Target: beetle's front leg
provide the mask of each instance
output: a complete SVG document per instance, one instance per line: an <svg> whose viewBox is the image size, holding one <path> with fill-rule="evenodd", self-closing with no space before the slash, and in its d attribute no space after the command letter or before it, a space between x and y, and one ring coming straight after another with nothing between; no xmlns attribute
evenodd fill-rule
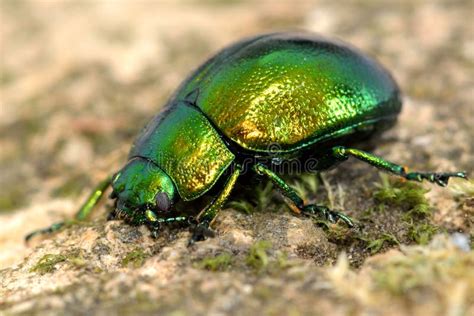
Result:
<svg viewBox="0 0 474 316"><path fill-rule="evenodd" d="M329 221L333 223L337 222L338 218L348 225L350 227L354 226L352 219L348 216L340 212L335 211L331 210L325 206L321 205L317 205L313 204L305 205L303 199L299 196L295 190L285 183L285 181L279 177L276 173L261 164L255 164L254 169L258 174L266 176L277 186L284 196L288 198L291 203L291 209L297 213L313 217L317 215L321 215Z"/></svg>
<svg viewBox="0 0 474 316"><path fill-rule="evenodd" d="M190 220L192 235L189 241L188 246L193 244L197 241L205 240L208 237L214 237L214 232L210 228L218 213L221 210L235 185L238 178L241 172L241 168L239 165L235 165L235 168L226 183L223 189L219 195L202 211L198 215L196 220Z"/></svg>
<svg viewBox="0 0 474 316"><path fill-rule="evenodd" d="M351 156L385 171L387 171L402 177L408 180L412 180L420 182L426 180L444 187L447 185L450 177L457 177L467 179L467 176L465 172L443 172L439 173L429 172L407 172L407 168L393 163L386 160L381 157L357 149L338 146L331 149L334 157L340 160L344 160Z"/></svg>
<svg viewBox="0 0 474 316"><path fill-rule="evenodd" d="M154 212L150 210L146 210L145 213L146 223L151 232L151 236L156 239L157 238L161 228L162 224L178 223L189 222L189 218L184 216L170 217L166 218L158 217Z"/></svg>
<svg viewBox="0 0 474 316"><path fill-rule="evenodd" d="M66 225L72 223L76 221L82 221L86 219L100 200L104 193L110 185L112 180L112 176L108 176L108 177L99 183L89 196L85 202L77 212L73 220L68 220L56 223L46 228L33 231L25 237L25 241L27 242L35 236L40 235L49 234L55 232L59 230Z"/></svg>

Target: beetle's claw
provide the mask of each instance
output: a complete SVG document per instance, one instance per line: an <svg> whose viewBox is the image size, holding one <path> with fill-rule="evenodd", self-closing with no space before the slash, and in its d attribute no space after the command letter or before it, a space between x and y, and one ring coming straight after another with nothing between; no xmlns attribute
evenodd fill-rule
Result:
<svg viewBox="0 0 474 316"><path fill-rule="evenodd" d="M328 221L332 223L336 223L336 216L331 212L329 211L326 213L326 217Z"/></svg>
<svg viewBox="0 0 474 316"><path fill-rule="evenodd" d="M448 182L451 177L456 177L464 179L468 179L467 178L466 172L454 172L452 173L437 173L431 174L432 178L430 179L429 180L443 187L447 186Z"/></svg>
<svg viewBox="0 0 474 316"><path fill-rule="evenodd" d="M312 205L308 205L303 208L302 213L309 216L315 216L317 212L318 213L323 215L328 222L335 223L339 220L342 220L347 226L351 228L355 226L351 218L343 213L331 210L328 208L324 206L317 205L311 204Z"/></svg>
<svg viewBox="0 0 474 316"><path fill-rule="evenodd" d="M434 183L438 184L438 185L443 187L447 186L449 179L451 176L455 176L455 174L436 173L435 173L433 174L432 174L429 180Z"/></svg>
<svg viewBox="0 0 474 316"><path fill-rule="evenodd" d="M157 239L159 236L160 230L158 226L155 226L150 228L150 235L152 239Z"/></svg>
<svg viewBox="0 0 474 316"><path fill-rule="evenodd" d="M407 174L406 178L409 180L413 180L421 182L421 181L426 180L436 184L440 186L445 187L448 185L449 180L451 177L455 177L462 178L467 180L468 178L466 172L439 173L423 173L413 172L408 174Z"/></svg>
<svg viewBox="0 0 474 316"><path fill-rule="evenodd" d="M209 227L209 223L207 222L202 222L200 223L195 223L191 225L190 229L192 234L190 240L189 238L188 246L190 246L194 244L194 243L198 241L202 241L208 238L209 237L215 237L215 232L211 229Z"/></svg>
<svg viewBox="0 0 474 316"><path fill-rule="evenodd" d="M118 216L115 207L107 216L106 220L109 221L111 221L117 219Z"/></svg>

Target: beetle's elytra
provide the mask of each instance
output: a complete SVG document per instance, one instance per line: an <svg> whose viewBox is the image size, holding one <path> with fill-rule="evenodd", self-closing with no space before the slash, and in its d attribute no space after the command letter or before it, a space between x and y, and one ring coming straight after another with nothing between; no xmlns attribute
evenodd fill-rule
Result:
<svg viewBox="0 0 474 316"><path fill-rule="evenodd" d="M300 213L308 215L320 214L330 221L342 220L352 227L350 217L320 205L306 205L296 192L281 179L274 167L284 161L295 159L303 165L307 159L317 159L317 170L324 170L352 156L379 168L410 180L427 180L445 187L450 177L467 178L464 172L442 173L409 172L403 167L366 152L348 146L382 132L394 124L401 109L401 100L398 87L391 75L377 62L347 44L306 33L276 33L260 35L243 40L224 49L202 65L185 80L168 102L164 110L149 123L137 138L130 152L129 159L124 167L99 185L76 215L77 219L85 219L109 185L114 189L110 197L116 201L116 211L124 215L130 223L146 224L156 233L161 223L187 221L193 228L192 242L203 239L212 233L209 227L242 174L252 172L270 178ZM217 192L211 203L198 214L177 214L174 205L179 201L190 202L209 192ZM47 229L31 233L27 239L39 233L54 231L63 225L59 223Z"/></svg>

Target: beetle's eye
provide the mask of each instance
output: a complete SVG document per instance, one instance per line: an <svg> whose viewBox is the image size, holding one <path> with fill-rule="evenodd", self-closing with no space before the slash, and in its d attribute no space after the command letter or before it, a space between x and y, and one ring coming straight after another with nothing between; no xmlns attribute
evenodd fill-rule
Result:
<svg viewBox="0 0 474 316"><path fill-rule="evenodd" d="M168 212L170 209L172 204L170 199L166 193L165 192L161 192L156 195L156 207L159 211L164 212Z"/></svg>

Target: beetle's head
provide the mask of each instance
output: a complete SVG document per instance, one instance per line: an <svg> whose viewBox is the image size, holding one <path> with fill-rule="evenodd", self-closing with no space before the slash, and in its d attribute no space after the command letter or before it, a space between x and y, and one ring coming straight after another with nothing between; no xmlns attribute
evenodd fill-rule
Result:
<svg viewBox="0 0 474 316"><path fill-rule="evenodd" d="M110 197L116 199L116 204L117 212L126 215L137 215L137 212L143 212L150 210L159 216L165 216L171 209L176 196L176 189L170 177L155 164L142 158L134 158L127 163L115 176L112 183L113 191Z"/></svg>

